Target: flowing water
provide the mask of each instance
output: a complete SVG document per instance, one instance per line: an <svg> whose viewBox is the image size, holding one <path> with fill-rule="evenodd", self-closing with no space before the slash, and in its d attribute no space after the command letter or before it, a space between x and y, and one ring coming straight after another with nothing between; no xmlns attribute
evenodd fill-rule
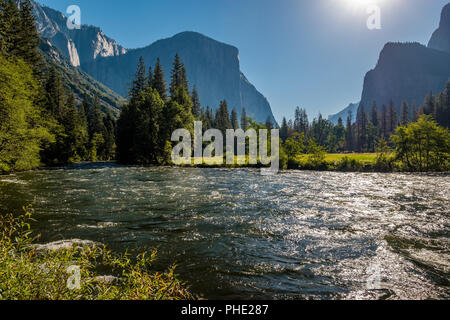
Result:
<svg viewBox="0 0 450 320"><path fill-rule="evenodd" d="M264 177L256 170L153 168L124 167L113 164L82 164L66 168L29 172L0 177L0 212L16 211L25 204L34 203L35 230L42 233L42 242L76 238L102 242L115 251L136 253L158 248L158 260L153 267L160 271L176 262L179 278L187 282L193 292L209 299L450 299L450 180L448 175L376 174L287 171L272 177Z"/></svg>

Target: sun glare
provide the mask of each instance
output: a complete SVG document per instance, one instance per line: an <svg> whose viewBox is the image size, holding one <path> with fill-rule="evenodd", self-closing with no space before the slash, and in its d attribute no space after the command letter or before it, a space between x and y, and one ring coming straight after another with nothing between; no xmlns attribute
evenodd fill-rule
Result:
<svg viewBox="0 0 450 320"><path fill-rule="evenodd" d="M381 3L383 1L381 0L342 0L348 7L354 9L358 9L365 8L370 5L376 5Z"/></svg>

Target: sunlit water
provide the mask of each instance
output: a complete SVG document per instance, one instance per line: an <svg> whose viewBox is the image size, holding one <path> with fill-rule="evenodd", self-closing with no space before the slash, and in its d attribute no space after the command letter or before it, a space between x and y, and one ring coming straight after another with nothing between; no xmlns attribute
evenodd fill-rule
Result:
<svg viewBox="0 0 450 320"><path fill-rule="evenodd" d="M98 241L121 253L128 249L134 253L149 249L159 249L158 260L154 268L159 270L176 263L178 276L190 285L191 291L209 299L403 299L450 298L450 180L448 175L431 175L286 172L273 177L262 177L258 170L155 168L122 167L114 164L85 164L62 169L30 172L0 177L0 212L12 211L27 203L34 203L36 223L34 228L43 234L42 242L76 238Z"/></svg>

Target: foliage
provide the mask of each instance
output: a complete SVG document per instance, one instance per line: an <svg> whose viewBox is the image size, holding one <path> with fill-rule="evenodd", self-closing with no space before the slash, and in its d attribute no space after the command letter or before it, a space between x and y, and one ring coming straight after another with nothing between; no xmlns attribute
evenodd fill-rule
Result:
<svg viewBox="0 0 450 320"><path fill-rule="evenodd" d="M38 84L33 75L32 70L29 65L20 60L8 60L0 55L0 172L31 169L40 165L40 160L39 153L44 142L49 142L53 141L53 137L49 132L47 128L48 125L42 115L42 110L35 105L36 97L38 93Z"/></svg>
<svg viewBox="0 0 450 320"><path fill-rule="evenodd" d="M72 248L46 252L37 252L33 244L37 238L33 238L30 226L31 214L27 213L15 219L12 215L0 215L0 300L183 300L195 298L186 289L184 284L177 279L174 273L175 267L171 267L164 273L150 272L150 267L156 256L156 251L150 254L144 253L133 259L129 254L119 255L114 254L105 247L95 246L91 247L74 245ZM79 266L81 279L79 289L70 290L66 284L70 276L67 272L68 266ZM118 279L108 284L97 270L107 270Z"/></svg>
<svg viewBox="0 0 450 320"><path fill-rule="evenodd" d="M118 121L117 134L117 145L118 159L121 163L151 165L168 164L172 147L171 138L172 132L177 129L184 128L193 133L194 113L199 112L200 102L195 88L191 97L189 93L185 67L178 55L176 55L172 72L172 80L170 90L170 100L166 95L166 86L161 65L158 58L153 74L152 81L146 81L144 60L141 58L136 72L135 79L130 90L130 99L124 108Z"/></svg>
<svg viewBox="0 0 450 320"><path fill-rule="evenodd" d="M409 171L416 171L420 172L429 171L442 171L449 170L450 152L450 135L448 129L443 128L438 126L431 116L424 115L419 118L418 122L412 123L407 126L403 126L398 128L392 138L392 140L396 146L395 151L397 159L401 161L404 167Z"/></svg>
<svg viewBox="0 0 450 320"><path fill-rule="evenodd" d="M286 154L289 158L295 158L296 156L304 151L305 147L304 142L305 144L305 138L303 133L299 134L297 133L291 137L286 140L283 146Z"/></svg>

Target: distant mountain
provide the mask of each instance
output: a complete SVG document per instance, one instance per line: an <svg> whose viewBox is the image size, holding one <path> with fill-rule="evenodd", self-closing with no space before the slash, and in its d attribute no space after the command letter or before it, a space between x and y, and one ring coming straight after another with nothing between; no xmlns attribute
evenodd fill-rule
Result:
<svg viewBox="0 0 450 320"><path fill-rule="evenodd" d="M53 66L58 70L62 77L63 82L66 88L71 90L74 94L77 101L81 103L84 93L90 94L91 98L96 93L105 109L105 112L110 111L113 115L118 116L120 112L121 106L125 103L125 99L90 76L80 69L73 66L65 55L48 40L43 42L40 46L41 53L48 64Z"/></svg>
<svg viewBox="0 0 450 320"><path fill-rule="evenodd" d="M359 107L360 103L351 103L349 106L340 112L334 115L330 115L328 119L331 122L335 125L339 124L338 123L339 118L342 118L345 126L349 112L352 112L352 123L356 121L357 111Z"/></svg>
<svg viewBox="0 0 450 320"><path fill-rule="evenodd" d="M99 28L91 26L82 26L80 30L68 30L66 25L67 19L61 12L42 6L34 2L34 13L36 17L38 30L44 38L48 38L52 45L60 49L74 67L79 67L95 79L123 96L127 95L128 87L136 70L139 58L143 56L147 66L154 65L158 56L165 71L166 80L170 81L170 73L174 57L177 52L186 66L189 81L191 88L196 85L203 107L209 106L214 109L218 107L221 100L226 99L230 108L235 108L239 114L245 106L248 115L258 121L264 123L268 117L275 123L275 119L268 101L248 80L240 70L239 53L237 48L217 41L195 32L185 32L178 34L171 38L158 41L144 48L127 50L105 35Z"/></svg>
<svg viewBox="0 0 450 320"><path fill-rule="evenodd" d="M429 42L428 47L434 49L450 53L450 4L447 4L442 11L440 23L439 27L433 34Z"/></svg>
<svg viewBox="0 0 450 320"><path fill-rule="evenodd" d="M69 59L72 65L76 67L101 57L117 56L127 53L126 49L120 46L113 40L109 38L98 27L82 25L80 30L76 29L70 31L67 27L67 18L60 12L50 8L43 6L33 1L33 10L36 20L37 29L43 38L49 39L54 46L60 49L63 54Z"/></svg>
<svg viewBox="0 0 450 320"><path fill-rule="evenodd" d="M450 4L447 4L442 11L439 29L435 31L427 47L418 43L387 43L380 54L378 62L375 68L365 75L361 102L368 110L375 100L380 109L383 104L387 104L392 100L395 106L400 110L402 101L407 101L410 106L416 102L417 107L421 106L429 93L438 93L443 91L446 83L450 80Z"/></svg>
<svg viewBox="0 0 450 320"><path fill-rule="evenodd" d="M375 100L379 106L387 104L392 100L399 110L403 100L407 101L409 105L415 103L420 107L423 103L425 98L430 92L437 93L442 92L450 76L450 54L445 52L429 48L417 43L388 43L382 51L377 65L375 69L368 72L365 77L361 103L368 109Z"/></svg>
<svg viewBox="0 0 450 320"><path fill-rule="evenodd" d="M264 96L259 93L240 70L238 49L234 47L217 41L195 32L183 32L168 39L160 40L145 48L130 50L124 55L106 58L99 58L88 64L83 64L81 68L98 80L124 96L136 70L139 58L143 57L147 65L154 65L159 56L168 81L174 57L178 52L186 67L191 88L195 85L199 93L202 105L216 109L219 105L221 100L226 99L230 109L235 108L239 114L245 106L248 115L260 122L265 122L268 117L275 122L270 105Z"/></svg>

